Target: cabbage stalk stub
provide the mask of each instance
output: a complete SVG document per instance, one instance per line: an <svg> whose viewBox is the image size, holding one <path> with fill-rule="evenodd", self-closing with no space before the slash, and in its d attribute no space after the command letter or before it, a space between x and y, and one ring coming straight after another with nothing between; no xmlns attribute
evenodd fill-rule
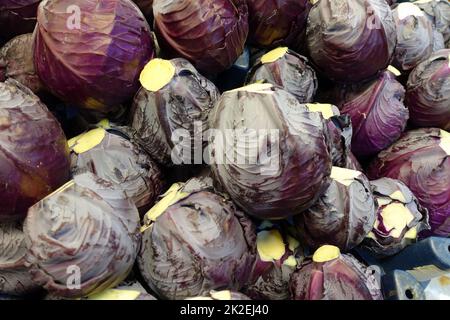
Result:
<svg viewBox="0 0 450 320"><path fill-rule="evenodd" d="M450 49L445 49L433 53L429 58L421 62L411 73L408 80L406 94L405 103L409 108L411 117L410 120L411 124L417 127L437 127L446 130L450 130Z"/></svg>
<svg viewBox="0 0 450 320"><path fill-rule="evenodd" d="M153 10L155 22L155 30L159 43L165 54L173 58L180 57L187 59L201 72L206 75L215 75L231 67L242 53L248 33L248 10L246 0L176 0L153 0Z"/></svg>
<svg viewBox="0 0 450 320"><path fill-rule="evenodd" d="M0 221L24 218L29 207L69 180L70 170L70 160L66 137L58 122L43 103L27 88L14 80L10 79L0 85L0 192L2 205L0 209Z"/></svg>
<svg viewBox="0 0 450 320"><path fill-rule="evenodd" d="M394 51L396 43L396 28L391 9L385 0L321 0L314 5L309 14L307 30L307 43L310 56L317 67L326 77L339 82L356 82L370 78L388 66Z"/></svg>
<svg viewBox="0 0 450 320"><path fill-rule="evenodd" d="M39 77L52 93L65 101L99 114L104 114L117 111L119 105L131 98L139 88L139 76L140 72L147 62L154 57L154 46L150 28L144 17L136 5L129 0L104 0L98 1L74 0L44 0L39 7L37 19L38 23L36 31L35 50L35 64ZM67 28L67 22L73 20L71 12L67 13L67 8L72 5L77 5L82 13L80 27L74 26Z"/></svg>
<svg viewBox="0 0 450 320"><path fill-rule="evenodd" d="M407 132L401 137L399 141L386 150L380 153L378 156L370 165L367 172L369 177L374 180L383 177L387 177L399 180L406 184L419 201L422 206L428 209L429 219L433 234L440 236L447 237L450 235L450 134L446 131L433 128L424 128Z"/></svg>
<svg viewBox="0 0 450 320"><path fill-rule="evenodd" d="M290 296L288 286L289 280L291 275L295 270L300 261L303 260L302 251L299 241L287 234L286 230L277 224L273 224L268 221L263 221L258 228L256 238L257 255L251 278L251 283L243 292L253 299L260 300L287 300Z"/></svg>
<svg viewBox="0 0 450 320"><path fill-rule="evenodd" d="M216 129L217 135L210 137L211 165L215 179L224 188L234 201L250 215L264 219L280 219L295 215L310 207L326 189L331 168L331 159L328 147L328 136L325 122L320 113L310 111L291 94L270 84L252 84L251 85L224 93L210 115L210 128Z"/></svg>
<svg viewBox="0 0 450 320"><path fill-rule="evenodd" d="M55 295L70 298L77 298L98 293L118 285L127 277L136 259L140 243L139 222L139 215L135 205L117 186L110 182L101 179L90 173L84 173L79 175L62 187L30 208L24 226L28 251L25 258L34 281ZM80 281L80 287L76 288L66 285L79 267Z"/></svg>

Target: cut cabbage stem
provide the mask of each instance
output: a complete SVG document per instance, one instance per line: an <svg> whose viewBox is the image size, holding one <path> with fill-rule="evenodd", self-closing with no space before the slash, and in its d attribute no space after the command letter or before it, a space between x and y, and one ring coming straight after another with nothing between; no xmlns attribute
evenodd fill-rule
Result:
<svg viewBox="0 0 450 320"><path fill-rule="evenodd" d="M232 299L231 291L227 290L219 291L214 291L214 290L210 292L211 297L216 300L225 300L227 301Z"/></svg>
<svg viewBox="0 0 450 320"><path fill-rule="evenodd" d="M69 148L73 150L75 153L80 154L90 150L100 144L103 140L105 138L106 132L104 128L96 128L71 139L68 142Z"/></svg>
<svg viewBox="0 0 450 320"><path fill-rule="evenodd" d="M271 261L276 261L281 259L285 253L285 244L281 235L278 230L274 229L269 231L262 231L257 234L257 247L258 253L262 261L270 262Z"/></svg>
<svg viewBox="0 0 450 320"><path fill-rule="evenodd" d="M233 92L244 91L257 93L266 94L273 94L273 91L269 90L274 86L272 84L268 83L254 83L243 87L232 90L229 92Z"/></svg>
<svg viewBox="0 0 450 320"><path fill-rule="evenodd" d="M344 185L349 186L355 181L355 179L361 175L361 172L354 170L347 169L338 167L333 167L331 173L331 178L336 181Z"/></svg>
<svg viewBox="0 0 450 320"><path fill-rule="evenodd" d="M441 140L440 147L445 151L447 155L450 155L450 133L444 130L440 130Z"/></svg>
<svg viewBox="0 0 450 320"><path fill-rule="evenodd" d="M390 235L395 238L399 238L401 235L403 230L414 220L414 216L407 207L400 203L393 203L388 205L382 210L381 215L383 219L383 223L386 229L390 231Z"/></svg>
<svg viewBox="0 0 450 320"><path fill-rule="evenodd" d="M329 119L335 115L333 111L333 108L331 104L326 104L314 103L312 104L306 104L307 108L312 112L320 112L322 115L324 119Z"/></svg>
<svg viewBox="0 0 450 320"><path fill-rule="evenodd" d="M279 47L267 53L261 57L261 63L266 64L275 62L284 56L288 51L288 47Z"/></svg>
<svg viewBox="0 0 450 320"><path fill-rule="evenodd" d="M149 91L154 92L158 91L167 85L172 80L175 75L175 68L173 64L168 60L167 60L157 58L150 61L144 68L140 75L140 81L142 85L145 89Z"/></svg>
<svg viewBox="0 0 450 320"><path fill-rule="evenodd" d="M330 245L325 245L320 247L320 248L316 250L313 256L313 261L317 263L322 263L334 260L340 257L340 250L338 247Z"/></svg>

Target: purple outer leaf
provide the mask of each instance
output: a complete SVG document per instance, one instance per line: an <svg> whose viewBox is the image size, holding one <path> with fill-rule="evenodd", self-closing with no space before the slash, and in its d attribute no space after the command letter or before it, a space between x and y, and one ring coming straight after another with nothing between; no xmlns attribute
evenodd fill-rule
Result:
<svg viewBox="0 0 450 320"><path fill-rule="evenodd" d="M450 128L450 49L444 49L434 53L426 60L420 63L411 73L408 80L405 102L410 111L410 120L411 124L417 127L438 127L448 131Z"/></svg>
<svg viewBox="0 0 450 320"><path fill-rule="evenodd" d="M338 105L342 113L350 116L352 121L353 129L352 150L355 156L362 160L375 155L398 140L405 128L409 117L409 113L403 102L405 91L402 85L397 81L392 73L386 71L375 80L363 85L348 89L344 88L342 92L342 98Z"/></svg>
<svg viewBox="0 0 450 320"><path fill-rule="evenodd" d="M154 46L149 26L144 17L136 5L129 0L44 0L39 7L38 11L35 47L35 64L39 77L52 93L65 101L86 109L102 114L116 111L119 105L131 98L139 88L139 74L147 62L154 57ZM68 28L67 23L73 20L72 13L66 11L70 5L77 5L82 13L82 17L79 28L75 25Z"/></svg>
<svg viewBox="0 0 450 320"><path fill-rule="evenodd" d="M176 1L168 0L154 0L153 8L155 23L155 30L160 46L171 58L180 57L187 59L204 75L215 75L229 68L243 52L245 43L248 33L248 11L246 0L180 0Z"/></svg>
<svg viewBox="0 0 450 320"><path fill-rule="evenodd" d="M13 79L9 79L4 83L0 83L0 191L2 205L0 209L0 221L6 220L25 218L28 208L57 188L69 179L70 171L70 160L66 137L58 122L43 103L30 90Z"/></svg>
<svg viewBox="0 0 450 320"><path fill-rule="evenodd" d="M369 178L374 180L383 177L387 177L399 180L406 184L417 198L422 206L428 209L430 222L433 234L440 236L446 237L450 236L450 155L439 145L443 142L440 129L429 128L425 128L406 132L396 143L386 150L380 153L376 159L372 162L367 171Z"/></svg>
<svg viewBox="0 0 450 320"><path fill-rule="evenodd" d="M309 13L307 32L307 43L311 59L323 74L333 80L341 82L356 82L370 78L388 66L394 51L396 43L396 30L392 12L385 0L320 0L314 6Z"/></svg>

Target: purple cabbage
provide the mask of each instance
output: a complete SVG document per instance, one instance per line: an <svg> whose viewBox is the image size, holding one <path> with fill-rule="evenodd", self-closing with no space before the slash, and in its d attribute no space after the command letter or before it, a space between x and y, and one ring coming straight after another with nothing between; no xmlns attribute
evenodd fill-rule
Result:
<svg viewBox="0 0 450 320"><path fill-rule="evenodd" d="M352 149L354 155L360 159L366 159L375 155L389 146L397 140L405 129L409 118L409 113L403 102L405 93L405 89L395 78L391 72L385 71L375 80L365 84L351 87L342 87L341 94L338 105L342 114L350 116L353 128Z"/></svg>
<svg viewBox="0 0 450 320"><path fill-rule="evenodd" d="M383 298L379 282L369 269L368 269L350 254L340 254L336 247L328 246L324 246L317 250L312 259L305 261L293 275L291 279L290 287L292 294L294 300L382 300ZM318 252L322 251L326 248L333 251L333 256L319 257Z"/></svg>
<svg viewBox="0 0 450 320"><path fill-rule="evenodd" d="M32 281L32 278L28 271L28 269L25 265L25 257L27 250L24 233L23 233L21 224L11 223L4 223L0 225L0 295L4 294L19 297L36 292L40 287Z"/></svg>
<svg viewBox="0 0 450 320"><path fill-rule="evenodd" d="M415 242L419 233L430 228L428 222L428 211L420 205L418 200L407 186L400 181L388 178L382 178L371 182L371 184L377 206L377 214L375 223L373 228L364 241L364 246L374 253L378 257L390 256L400 252L408 245Z"/></svg>
<svg viewBox="0 0 450 320"><path fill-rule="evenodd" d="M304 105L300 104L295 96L268 83L251 85L224 93L210 115L210 128L215 129L214 134L210 136L211 167L216 180L238 205L251 215L263 219L281 219L300 213L313 205L326 189L332 163L329 149L326 123L320 113L311 111Z"/></svg>
<svg viewBox="0 0 450 320"><path fill-rule="evenodd" d="M203 136L208 129L208 116L220 96L220 92L213 83L203 76L185 59L178 58L168 61L163 59L161 63L169 64L173 69L173 75L167 84L157 90L141 88L135 96L131 113L131 125L153 159L166 166L171 166L176 162L176 164L194 164L196 154L203 155L203 141L197 146L194 139ZM151 65L156 64L157 58L149 63L150 68L143 71L143 76L151 79L162 76L158 69L152 70ZM179 132L184 140L178 141L174 139ZM184 150L189 150L189 154L182 154ZM184 137L185 132L190 137ZM199 164L203 163L200 158Z"/></svg>
<svg viewBox="0 0 450 320"><path fill-rule="evenodd" d="M331 175L331 183L328 189L313 206L301 214L294 217L294 224L297 229L299 237L309 246L314 249L326 244L330 244L335 246L346 252L360 244L372 229L376 218L376 211L374 200L369 181L362 172L337 167L333 167Z"/></svg>
<svg viewBox="0 0 450 320"><path fill-rule="evenodd" d="M393 179L397 179L405 183L417 198L422 206L428 209L431 228L434 235L446 237L450 236L450 135L448 132L434 128L424 128L407 132L393 145L386 150L380 153L377 157L370 165L367 172L370 179L374 180L384 177L388 177Z"/></svg>
<svg viewBox="0 0 450 320"><path fill-rule="evenodd" d="M93 113L101 115L117 111L120 105L131 98L139 88L139 74L147 62L154 57L154 46L149 26L144 17L135 4L128 0L104 0L100 1L72 0L43 0L38 10L36 35L34 56L37 72L42 81L51 92L63 100ZM82 19L77 21L75 12L67 12L67 8L77 5L82 14Z"/></svg>
<svg viewBox="0 0 450 320"><path fill-rule="evenodd" d="M132 268L138 253L141 236L139 232L139 215L135 205L118 186L97 177L91 173L82 173L52 194L31 207L24 224L24 230L28 251L25 258L34 282L42 286L51 293L66 298L78 298L95 294L119 285L128 275Z"/></svg>
<svg viewBox="0 0 450 320"><path fill-rule="evenodd" d="M162 299L183 299L207 294L212 290L227 288L231 290L240 290L249 280L250 272L255 260L255 232L252 222L239 211L235 207L232 202L217 194L212 192L211 188L191 181L186 184L174 184L158 203L148 212L144 220L142 248L138 258L138 264L142 275L147 284Z"/></svg>
<svg viewBox="0 0 450 320"><path fill-rule="evenodd" d="M400 3L393 11L394 18L397 28L397 45L395 50L393 63L395 66L403 71L410 71L419 63L430 56L433 50L434 42L434 34L433 27L430 21L420 9L419 7L412 3L404 2L406 3Z"/></svg>
<svg viewBox="0 0 450 320"><path fill-rule="evenodd" d="M258 226L256 243L257 251L256 261L252 273L250 284L245 288L244 292L253 299L258 300L285 300L290 298L289 287L289 280L298 265L303 259L303 249L298 241L287 233L285 228L278 224L273 224L268 221L264 221Z"/></svg>
<svg viewBox="0 0 450 320"><path fill-rule="evenodd" d="M30 90L13 79L10 79L0 85L0 190L2 205L0 209L0 221L7 220L21 219L26 215L29 207L69 180L70 170L70 160L66 137L60 125L44 104Z"/></svg>
<svg viewBox="0 0 450 320"><path fill-rule="evenodd" d="M34 36L30 33L15 37L3 46L0 50L0 81L5 81L6 78L11 78L16 80L34 92L37 93L43 89L43 85L40 80L36 72L34 64L33 50Z"/></svg>
<svg viewBox="0 0 450 320"><path fill-rule="evenodd" d="M71 173L75 175L85 172L91 172L96 174L100 178L117 184L135 204L142 215L153 205L157 198L163 190L164 184L161 171L138 142L131 138L126 134L127 128L122 128L110 127L105 129L101 128L94 129L68 141L71 152Z"/></svg>
<svg viewBox="0 0 450 320"><path fill-rule="evenodd" d="M286 48L279 48L270 52L266 55L262 56L249 72L247 78L247 83L251 83L265 80L269 83L279 86L295 96L302 103L307 103L312 102L318 86L318 81L314 69L308 65L308 59Z"/></svg>
<svg viewBox="0 0 450 320"><path fill-rule="evenodd" d="M406 92L405 103L409 109L410 113L410 123L416 127L438 127L448 131L450 128L450 48L433 53L430 57L419 64L411 73L408 80Z"/></svg>
<svg viewBox="0 0 450 320"><path fill-rule="evenodd" d="M243 51L248 32L248 9L246 0L180 0L176 1L170 0L153 0L153 10L155 22L155 31L160 45L165 54L173 58L180 57L187 59L202 73L208 75L214 75L226 70L236 61Z"/></svg>
<svg viewBox="0 0 450 320"><path fill-rule="evenodd" d="M320 0L314 6L309 13L307 32L307 43L310 57L321 73L333 80L348 83L361 81L372 77L388 66L394 51L396 43L396 30L392 12L385 0Z"/></svg>

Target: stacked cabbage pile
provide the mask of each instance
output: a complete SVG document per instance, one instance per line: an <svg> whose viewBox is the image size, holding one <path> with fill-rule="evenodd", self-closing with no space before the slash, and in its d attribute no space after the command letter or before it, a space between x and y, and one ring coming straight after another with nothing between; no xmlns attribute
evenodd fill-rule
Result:
<svg viewBox="0 0 450 320"><path fill-rule="evenodd" d="M0 5L0 233L0 298L153 300L160 299L242 300L251 299L286 300L356 299L383 300L381 283L358 253L365 251L376 260L393 256L419 240L432 236L448 238L450 234L450 9L449 1L321 0L4 0ZM231 75L236 78L232 89L221 92L224 80Z"/></svg>

